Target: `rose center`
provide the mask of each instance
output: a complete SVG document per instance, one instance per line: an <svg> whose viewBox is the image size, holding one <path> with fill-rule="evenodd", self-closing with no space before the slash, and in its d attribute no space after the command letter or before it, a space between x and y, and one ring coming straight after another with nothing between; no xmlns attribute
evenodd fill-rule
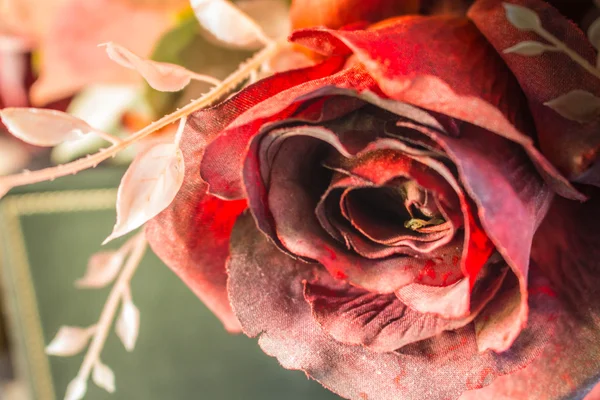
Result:
<svg viewBox="0 0 600 400"><path fill-rule="evenodd" d="M343 213L352 223L369 236L381 238L406 232L407 229L416 233L432 230L426 228L443 224L445 220L436 203L434 195L411 180L397 180L392 181L389 185L379 188L364 188L349 190L343 198L341 204Z"/></svg>

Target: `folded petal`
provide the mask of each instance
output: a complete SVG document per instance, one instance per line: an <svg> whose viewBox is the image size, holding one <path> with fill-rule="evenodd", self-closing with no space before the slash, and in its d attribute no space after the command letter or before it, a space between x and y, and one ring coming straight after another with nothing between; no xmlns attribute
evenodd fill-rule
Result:
<svg viewBox="0 0 600 400"><path fill-rule="evenodd" d="M518 145L473 125L466 124L462 127L460 138L452 138L432 131L427 131L431 137L445 149L458 168L461 181L477 205L479 218L485 231L499 252L507 262L518 279L520 289L519 306L509 308L501 315L508 320L501 325L505 328L503 334L498 334L498 329L490 328L495 334L487 336L484 330L477 333L491 340L480 341L482 350L489 349L504 351L509 347L527 321L527 282L531 244L536 230L544 217L549 205L552 195ZM470 243L477 244L476 238L471 238Z"/></svg>
<svg viewBox="0 0 600 400"><path fill-rule="evenodd" d="M600 219L600 190L592 190L591 200L583 204L556 198L546 218L537 232L533 244L532 257L538 269L549 278L550 284L530 289L530 297L542 292L561 301L561 306L552 313L548 322L557 325L556 330L548 342L539 358L526 368L512 375L501 378L485 389L466 393L460 400L471 400L487 398L501 400L518 399L545 400L582 398L600 379L600 231L597 226Z"/></svg>
<svg viewBox="0 0 600 400"><path fill-rule="evenodd" d="M552 310L553 298L541 291L531 296L532 318L530 324L506 353L478 352L472 324L455 331L442 333L431 339L408 345L396 352L376 353L361 346L340 343L326 333L313 317L310 306L304 299L304 282L313 279L315 267L291 258L279 250L258 231L250 215L244 215L238 219L232 234L231 258L228 263L229 280L228 289L233 308L246 334L259 337L259 344L267 354L276 357L285 368L302 370L331 390L345 398L390 400L400 398L408 400L438 400L458 397L463 391L488 385L497 377L521 369L538 356L551 331L551 324L546 323ZM248 291L248 287L261 288Z"/></svg>
<svg viewBox="0 0 600 400"><path fill-rule="evenodd" d="M389 17L405 14L418 13L419 4L421 0L372 0L368 1L360 0L293 0L291 11L292 24L294 29L318 26L324 26L335 29L346 25L361 22L376 22Z"/></svg>
<svg viewBox="0 0 600 400"><path fill-rule="evenodd" d="M499 267L493 272L488 273L482 284L484 296L479 292L475 302L476 306L469 315L468 301L461 303L467 305L466 313L453 319L446 319L432 313L424 313L409 307L393 294L377 294L354 287L345 282L334 279L323 270L315 270L316 278L304 284L305 288L304 294L306 301L310 304L313 315L319 324L337 341L347 344L360 344L376 352L389 352L400 348L408 344L430 338L448 330L454 330L462 327L471 322L483 307L493 296L502 283L506 270ZM468 280L464 280L454 285L443 289L452 288L466 281L466 289L461 291L470 297ZM433 301L439 301L439 297L430 292L421 299L429 298ZM438 288L427 287L433 291Z"/></svg>
<svg viewBox="0 0 600 400"><path fill-rule="evenodd" d="M209 192L222 198L237 199L244 197L240 173L247 146L253 136L257 134L264 124L285 119L292 115L303 103L295 101L297 97L307 94L322 86L335 85L350 87L372 86L373 82L367 74L357 69L346 70L335 73L342 65L343 60L334 58L314 67L277 74L261 81L241 92L247 102L255 94L260 96L260 101L250 100L251 107L240 101L234 102L228 106L227 112L238 117L225 129L219 133L219 137L208 146L201 165L201 177L210 185ZM197 123L203 123L202 118Z"/></svg>
<svg viewBox="0 0 600 400"><path fill-rule="evenodd" d="M411 16L400 18L378 30L337 31L324 29L301 30L294 33L291 40L327 55L347 55L353 53L377 82L382 91L391 98L474 124L523 146L538 170L557 193L570 198L585 199L536 148L532 139L535 133L526 111L527 104L519 85L494 49L485 39L472 22L464 18Z"/></svg>
<svg viewBox="0 0 600 400"><path fill-rule="evenodd" d="M528 100L529 105L537 130L537 136L542 153L562 172L570 179L600 186L600 173L594 179L584 173L600 159L600 118L582 123L564 117L545 104L575 90L585 90L600 98L600 81L562 52L549 51L537 56L525 56L503 51L523 41L545 41L537 34L520 30L511 25L506 15L502 0L477 0L469 11L469 16L502 57L517 79ZM594 66L596 61L596 52L582 31L547 2L539 0L514 0L509 3L530 8L539 16L543 27Z"/></svg>

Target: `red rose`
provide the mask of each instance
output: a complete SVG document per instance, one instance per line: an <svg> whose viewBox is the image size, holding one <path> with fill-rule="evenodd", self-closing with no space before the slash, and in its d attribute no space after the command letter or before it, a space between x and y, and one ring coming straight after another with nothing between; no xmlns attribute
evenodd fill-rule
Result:
<svg viewBox="0 0 600 400"><path fill-rule="evenodd" d="M195 113L189 120L182 144L186 165L185 184L172 205L148 225L148 236L154 250L222 320L228 329L260 337L260 346L287 368L301 369L341 396L356 399L457 399L463 392L488 386L473 398L560 398L582 394L600 375L599 283L600 267L599 193L589 186L574 187L570 182L599 184L597 156L600 140L598 117L587 122L575 121L562 108L543 105L565 93L580 88L600 97L600 84L564 54L553 52L534 58L502 51L534 35L514 27L524 21L510 21L500 0L478 0L465 16L407 16L381 23L367 30L304 29L293 33L291 40L327 57L315 67L278 74L254 84L218 106ZM591 62L594 55L582 32L542 0L512 0L538 14L545 27ZM352 17L331 21L334 26L355 22ZM586 363L575 367L576 354Z"/></svg>

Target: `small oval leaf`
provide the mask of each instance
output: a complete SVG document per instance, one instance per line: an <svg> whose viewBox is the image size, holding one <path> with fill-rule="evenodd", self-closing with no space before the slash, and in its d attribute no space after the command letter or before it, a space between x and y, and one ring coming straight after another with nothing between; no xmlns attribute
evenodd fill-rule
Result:
<svg viewBox="0 0 600 400"><path fill-rule="evenodd" d="M565 118L582 123L587 123L592 121L600 116L600 98L589 92L582 90L574 90L544 104L552 109Z"/></svg>
<svg viewBox="0 0 600 400"><path fill-rule="evenodd" d="M503 3L506 13L507 18L512 25L521 30L526 31L535 31L541 29L541 22L539 16L532 10L528 8L521 6L507 3Z"/></svg>
<svg viewBox="0 0 600 400"><path fill-rule="evenodd" d="M65 396L65 400L81 400L85 396L87 389L87 384L85 380L84 380L77 377L71 381L67 387Z"/></svg>
<svg viewBox="0 0 600 400"><path fill-rule="evenodd" d="M192 79L207 82L217 86L221 81L209 76L195 73L175 64L160 62L144 59L135 54L122 46L110 42L104 44L108 55L112 60L125 67L136 70L147 82L150 86L156 90L166 92L173 92L181 90L189 84Z"/></svg>
<svg viewBox="0 0 600 400"><path fill-rule="evenodd" d="M50 355L61 356L72 356L82 351L86 347L89 340L94 333L96 327L87 328L64 326L59 329L59 330L55 337L46 348L46 353Z"/></svg>
<svg viewBox="0 0 600 400"><path fill-rule="evenodd" d="M596 49L600 50L600 17L599 17L591 24L589 28L588 27L587 35L591 43Z"/></svg>
<svg viewBox="0 0 600 400"><path fill-rule="evenodd" d="M127 351L133 351L138 337L140 316L139 311L130 299L124 301L116 325L116 332Z"/></svg>
<svg viewBox="0 0 600 400"><path fill-rule="evenodd" d="M138 154L123 177L118 191L117 204L117 221L111 235L105 240L103 244L126 234L139 227L165 209L173 201L183 182L185 167L181 150L174 144L162 143L153 146Z"/></svg>
<svg viewBox="0 0 600 400"><path fill-rule="evenodd" d="M94 365L92 373L92 378L94 383L99 387L105 390L110 393L115 393L115 377L113 372L110 367L104 364L99 360L97 360Z"/></svg>
<svg viewBox="0 0 600 400"><path fill-rule="evenodd" d="M85 122L66 113L54 110L33 108L5 108L0 111L0 116L3 122L11 134L25 142L38 146L51 147L59 144L65 141L78 139L87 134L94 132L94 129Z"/></svg>
<svg viewBox="0 0 600 400"><path fill-rule="evenodd" d="M95 254L89 259L86 274L80 279L75 282L76 287L81 288L102 288L114 280L123 264L126 256L121 252L100 252Z"/></svg>
<svg viewBox="0 0 600 400"><path fill-rule="evenodd" d="M556 48L539 42L533 41L524 41L504 50L503 53L513 53L526 56L537 56L542 54L547 51L556 51Z"/></svg>
<svg viewBox="0 0 600 400"><path fill-rule="evenodd" d="M191 0L191 5L198 20L204 29L218 41L222 43L244 49L254 49L271 41L262 30L259 25L228 1L226 0Z"/></svg>

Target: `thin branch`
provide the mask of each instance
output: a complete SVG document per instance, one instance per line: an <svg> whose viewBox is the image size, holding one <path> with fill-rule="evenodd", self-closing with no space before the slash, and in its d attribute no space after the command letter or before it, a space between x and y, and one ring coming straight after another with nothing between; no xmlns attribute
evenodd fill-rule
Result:
<svg viewBox="0 0 600 400"><path fill-rule="evenodd" d="M112 289L101 313L97 328L77 376L80 380L87 381L94 365L98 359L103 348L109 331L111 327L122 296L129 290L129 283L144 255L147 243L144 233L144 231L130 239L133 246L132 251L124 267Z"/></svg>
<svg viewBox="0 0 600 400"><path fill-rule="evenodd" d="M19 186L41 182L77 173L85 169L94 168L102 162L114 156L125 148L158 130L200 109L210 106L229 93L242 82L255 70L278 51L280 46L279 42L272 42L271 44L259 52L247 62L243 64L232 74L205 95L170 114L165 116L110 147L88 156L66 164L31 172L26 172L15 175L0 177L0 195L4 191Z"/></svg>

